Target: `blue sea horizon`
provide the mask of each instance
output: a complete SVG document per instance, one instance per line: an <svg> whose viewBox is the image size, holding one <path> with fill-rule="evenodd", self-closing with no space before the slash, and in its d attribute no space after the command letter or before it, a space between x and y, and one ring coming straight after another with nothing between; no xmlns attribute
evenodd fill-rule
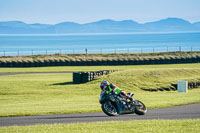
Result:
<svg viewBox="0 0 200 133"><path fill-rule="evenodd" d="M132 33L93 33L59 34L0 34L0 56L6 56L27 55L50 54L55 54L59 53L62 54L66 54L85 53L87 48L87 53L142 53L161 52L184 51L200 51L200 32L173 32L165 33L161 32L143 33L136 33L130 32Z"/></svg>

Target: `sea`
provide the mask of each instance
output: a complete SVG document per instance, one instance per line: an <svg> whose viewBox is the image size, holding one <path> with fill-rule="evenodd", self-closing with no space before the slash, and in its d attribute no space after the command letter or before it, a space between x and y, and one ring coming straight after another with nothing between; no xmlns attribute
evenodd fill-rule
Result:
<svg viewBox="0 0 200 133"><path fill-rule="evenodd" d="M29 55L50 54L74 54L107 53L145 53L162 52L185 51L200 51L200 32L189 32L187 33L99 33L93 34L95 33L75 34L0 34L0 56L18 56Z"/></svg>

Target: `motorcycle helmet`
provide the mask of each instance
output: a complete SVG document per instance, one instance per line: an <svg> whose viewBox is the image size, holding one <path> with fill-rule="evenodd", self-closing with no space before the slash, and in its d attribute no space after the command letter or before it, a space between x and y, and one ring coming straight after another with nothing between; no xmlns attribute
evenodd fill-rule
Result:
<svg viewBox="0 0 200 133"><path fill-rule="evenodd" d="M102 81L100 85L101 90L105 90L109 84L109 82L107 81Z"/></svg>

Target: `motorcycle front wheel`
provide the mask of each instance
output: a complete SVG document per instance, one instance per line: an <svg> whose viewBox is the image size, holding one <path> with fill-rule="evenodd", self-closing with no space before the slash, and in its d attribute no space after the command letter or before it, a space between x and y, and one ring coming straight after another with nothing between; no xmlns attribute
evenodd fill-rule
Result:
<svg viewBox="0 0 200 133"><path fill-rule="evenodd" d="M107 102L103 103L101 107L104 113L109 116L114 116L118 115L116 107L109 101L105 101Z"/></svg>
<svg viewBox="0 0 200 133"><path fill-rule="evenodd" d="M144 115L147 111L147 109L145 105L140 101L139 100L135 100L136 104L135 113L138 115Z"/></svg>

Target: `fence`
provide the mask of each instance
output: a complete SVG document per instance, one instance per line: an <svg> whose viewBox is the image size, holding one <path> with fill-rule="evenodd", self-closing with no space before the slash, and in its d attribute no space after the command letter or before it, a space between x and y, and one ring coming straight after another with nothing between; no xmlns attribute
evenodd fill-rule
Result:
<svg viewBox="0 0 200 133"><path fill-rule="evenodd" d="M163 52L171 52L182 51L186 52L191 51L200 51L200 47L187 47L179 46L177 47L162 47L140 48L114 48L102 49L104 48L96 49L88 49L90 48L82 49L26 49L12 50L8 50L0 49L0 56L17 56L34 55L41 55L58 54L90 54L97 53L101 54L106 53L116 53L114 54L121 53L146 53Z"/></svg>

